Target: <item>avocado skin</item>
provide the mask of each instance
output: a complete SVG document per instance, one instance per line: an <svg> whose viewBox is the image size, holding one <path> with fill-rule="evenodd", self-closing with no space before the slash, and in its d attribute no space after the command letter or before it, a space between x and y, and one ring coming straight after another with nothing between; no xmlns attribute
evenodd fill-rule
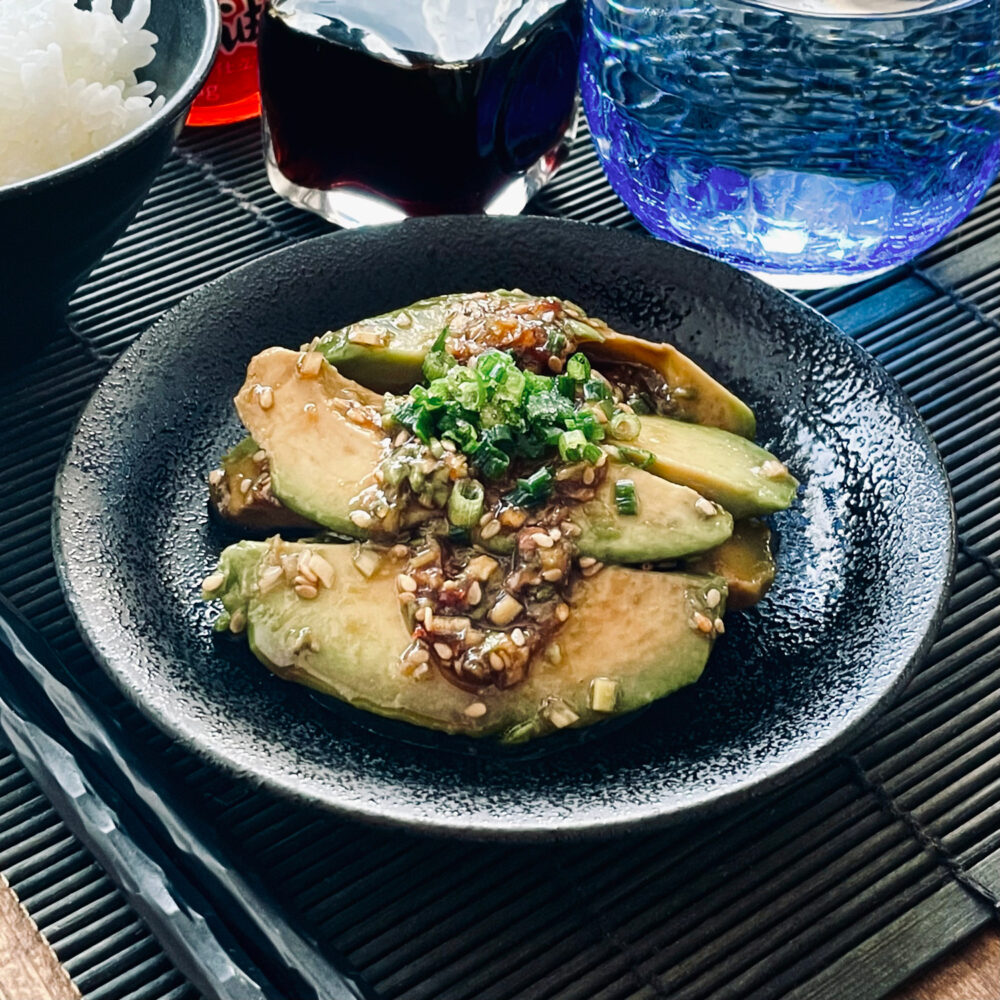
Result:
<svg viewBox="0 0 1000 1000"><path fill-rule="evenodd" d="M665 479L688 486L724 507L737 519L763 516L789 507L794 500L799 483L772 454L745 438L717 428L691 424L659 416L641 416L639 437L629 444L654 455L647 470ZM765 474L766 463L772 463L784 470L776 475Z"/></svg>
<svg viewBox="0 0 1000 1000"><path fill-rule="evenodd" d="M571 727L578 728L637 709L699 679L714 640L691 625L695 611L723 615L725 584L721 578L683 573L655 573L610 566L580 585L569 620L554 638L562 653L559 665L537 656L526 682L503 691L491 687L476 695L458 688L433 669L423 680L402 675L399 657L411 639L396 597L395 580L404 563L387 553L375 574L367 579L353 566L354 544L286 543L276 537L264 542L243 541L224 549L217 570L225 577L221 588L202 597L221 600L230 615L243 612L250 647L256 657L277 675L306 685L367 711L449 733L495 737L504 742L520 742L556 731L542 708L548 699L557 699L577 716ZM282 555L308 549L323 556L334 569L334 583L311 600L301 599L284 581L263 595L258 588L259 572ZM606 676L619 682L614 712L597 712L589 707L591 681ZM704 595L714 587L723 599L710 613ZM470 703L484 703L488 711L478 718L464 714Z"/></svg>
<svg viewBox="0 0 1000 1000"><path fill-rule="evenodd" d="M469 293L455 293L429 298L327 333L314 342L314 347L345 375L379 391L406 392L422 378L422 364L430 348L464 302L471 297ZM568 331L578 337L580 349L594 360L643 364L660 373L675 392L675 417L686 421L715 426L752 439L755 433L755 417L748 406L672 345L650 341L617 332L601 320L588 317L576 306L571 307L579 318L566 317L563 321ZM499 305L542 301L543 297L502 289L487 294L497 299ZM357 343L359 337L373 343ZM548 295L544 301L559 301Z"/></svg>

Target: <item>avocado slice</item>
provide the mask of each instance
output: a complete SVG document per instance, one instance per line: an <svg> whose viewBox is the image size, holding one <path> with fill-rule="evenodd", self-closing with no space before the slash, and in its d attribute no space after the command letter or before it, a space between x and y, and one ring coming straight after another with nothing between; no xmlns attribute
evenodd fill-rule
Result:
<svg viewBox="0 0 1000 1000"><path fill-rule="evenodd" d="M225 549L205 599L220 598L227 611L219 623L239 632L245 627L251 650L273 672L377 714L454 734L497 737L504 742L519 742L563 728L583 726L632 711L699 679L711 650L715 630L702 631L693 623L696 614L704 621L718 620L724 612L725 584L722 578L675 572L661 573L609 567L580 584L569 619L552 640L559 650L556 657L535 657L526 681L502 690L491 687L474 694L455 686L433 669L420 678L404 674L400 659L411 638L396 597L396 578L406 563L386 551L369 576L356 568L357 544L288 543L276 537L266 542L242 541ZM312 599L300 597L279 570L282 556L297 555L307 548L323 558L332 571ZM611 623L628 620L628 639Z"/></svg>
<svg viewBox="0 0 1000 1000"><path fill-rule="evenodd" d="M799 483L775 456L747 439L717 428L687 423L658 416L642 416L640 420L640 434L627 446L610 446L609 450L624 458L631 458L642 464L644 459L650 462L645 467L654 474L689 487L726 508L736 518L762 516L788 507L793 502Z"/></svg>
<svg viewBox="0 0 1000 1000"><path fill-rule="evenodd" d="M717 547L685 562L685 568L691 572L722 576L726 580L728 589L728 608L735 609L750 607L760 601L771 587L776 573L776 566L770 543L771 532L767 525L755 518L735 523L732 536Z"/></svg>
<svg viewBox="0 0 1000 1000"><path fill-rule="evenodd" d="M303 360L309 355L273 347L256 356L249 365L246 382L235 399L240 417L267 458L271 496L277 496L295 515L348 536L365 539L370 531L351 520L352 499L374 482L373 473L389 440L380 427L352 421L343 406L380 407L383 398L346 378L321 358L303 373ZM621 463L613 463L595 499L571 510L569 517L581 530L577 543L580 554L615 562L640 562L670 559L716 547L732 532L732 517L723 510L699 510L698 493ZM639 509L636 515L619 515L614 500L614 483L627 478L634 482ZM255 454L245 442L238 445L223 464L241 469ZM498 535L480 544L495 552L511 546L510 536ZM263 388L270 390L266 408L260 404ZM411 525L405 522L394 527L402 531ZM269 523L278 528L277 517Z"/></svg>
<svg viewBox="0 0 1000 1000"><path fill-rule="evenodd" d="M490 293L456 293L429 298L325 334L312 345L344 374L378 390L404 393L422 378L422 362L443 329L449 327L452 342L462 338L459 318L463 307L473 299L480 300L502 320L505 312L516 306L534 303L556 303L566 313L551 320L554 327L561 326L580 341L580 349L594 360L644 364L661 374L671 388L677 419L718 427L751 439L755 434L755 418L749 407L672 345L652 342L616 332L604 322L587 316L578 306L555 299L529 295L519 290L498 289Z"/></svg>
<svg viewBox="0 0 1000 1000"><path fill-rule="evenodd" d="M382 409L382 396L347 378L318 355L272 347L251 359L244 384L234 399L241 420L267 458L273 494L295 514L342 534L363 538L368 532L350 520L352 500L375 481L373 474L387 436L369 421L356 422L348 417L349 412L361 414L368 408Z"/></svg>

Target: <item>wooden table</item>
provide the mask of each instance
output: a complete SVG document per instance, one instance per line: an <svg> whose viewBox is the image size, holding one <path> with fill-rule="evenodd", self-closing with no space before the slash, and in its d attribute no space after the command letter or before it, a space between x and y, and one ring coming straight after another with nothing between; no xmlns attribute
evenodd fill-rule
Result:
<svg viewBox="0 0 1000 1000"><path fill-rule="evenodd" d="M80 1000L80 994L4 878L0 874L0 1000ZM888 1000L997 1000L1000 995L1000 930L992 926L958 948L893 994Z"/></svg>

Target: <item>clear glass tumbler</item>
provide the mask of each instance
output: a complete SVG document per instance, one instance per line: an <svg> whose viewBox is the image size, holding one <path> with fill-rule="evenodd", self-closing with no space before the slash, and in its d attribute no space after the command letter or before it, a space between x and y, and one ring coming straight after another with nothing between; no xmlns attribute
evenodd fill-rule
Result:
<svg viewBox="0 0 1000 1000"><path fill-rule="evenodd" d="M825 287L860 280L905 262L939 239L969 212L998 171L1000 152L1000 0L589 0L582 53L582 96L594 141L611 185L640 222L654 235L708 252L785 288Z"/></svg>
<svg viewBox="0 0 1000 1000"><path fill-rule="evenodd" d="M450 212L516 214L565 159L577 109L577 72L583 12L579 0L272 0L260 31L259 52L268 175L275 190L293 203L344 226L392 221L409 216Z"/></svg>

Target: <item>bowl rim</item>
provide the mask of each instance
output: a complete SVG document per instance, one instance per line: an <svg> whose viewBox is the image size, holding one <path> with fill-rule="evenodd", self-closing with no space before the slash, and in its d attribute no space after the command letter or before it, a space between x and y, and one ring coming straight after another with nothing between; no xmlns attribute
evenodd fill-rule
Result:
<svg viewBox="0 0 1000 1000"><path fill-rule="evenodd" d="M221 15L218 0L202 0L201 5L207 20L207 30L193 68L178 91L148 120L122 137L81 158L49 171L5 185L0 185L0 202L35 189L49 187L78 172L83 173L92 165L120 154L137 145L150 133L160 126L164 120L171 120L182 107L191 101L207 78L215 59L221 34Z"/></svg>

